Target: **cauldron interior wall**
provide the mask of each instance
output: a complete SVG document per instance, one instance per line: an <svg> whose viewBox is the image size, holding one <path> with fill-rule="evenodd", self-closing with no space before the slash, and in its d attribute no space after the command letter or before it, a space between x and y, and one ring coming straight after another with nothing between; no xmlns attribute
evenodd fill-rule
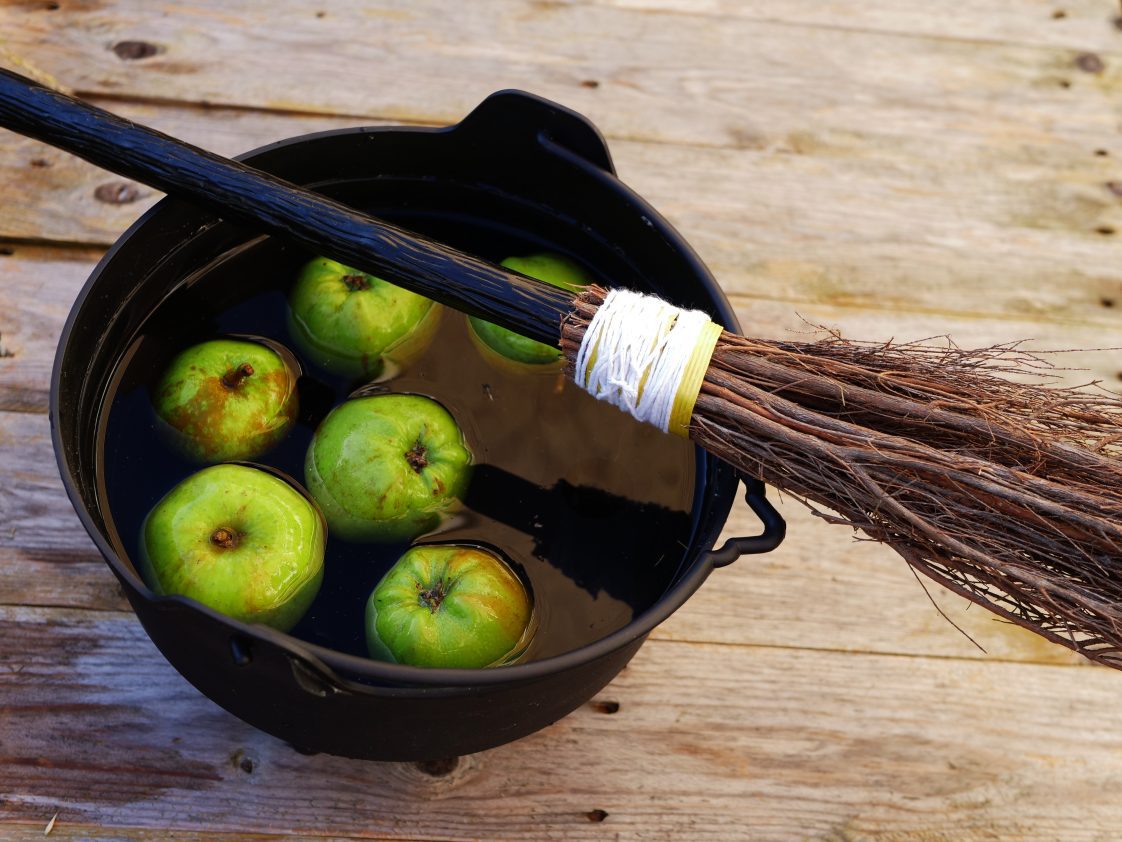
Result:
<svg viewBox="0 0 1122 842"><path fill-rule="evenodd" d="M209 697L252 724L308 750L381 759L420 759L468 753L515 739L555 721L593 695L625 665L653 627L676 609L702 582L713 566L705 556L725 523L737 481L729 468L698 450L693 537L672 587L625 629L567 655L495 670L422 670L378 663L309 646L267 628L245 626L180 598L153 598L124 557L104 510L105 490L94 467L100 427L100 407L132 336L171 290L222 253L257 236L175 200L164 200L126 233L98 266L70 315L56 359L51 407L55 444L64 482L81 519L118 577L149 636L178 670ZM479 216L507 222L525 236L539 230L543 239L595 257L597 273L615 284L650 289L676 303L704 308L727 326L736 327L732 312L706 268L667 223L614 177L605 144L588 122L556 105L511 91L491 97L459 125L446 129L356 129L292 139L243 156L256 166L346 200L367 203L374 194L403 213Z"/></svg>

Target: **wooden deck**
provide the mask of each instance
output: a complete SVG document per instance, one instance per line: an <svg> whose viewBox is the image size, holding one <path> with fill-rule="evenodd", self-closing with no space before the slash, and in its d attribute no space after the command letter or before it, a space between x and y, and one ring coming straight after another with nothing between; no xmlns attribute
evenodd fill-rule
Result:
<svg viewBox="0 0 1122 842"><path fill-rule="evenodd" d="M932 587L935 602L986 649L983 653L942 618L901 559L781 500L791 536L781 550L719 570L594 702L527 740L442 765L382 764L302 755L226 714L180 679L148 641L67 503L54 467L45 412L53 348L73 298L103 251L158 195L30 141L0 131L0 839L38 839L56 814L50 837L71 840L461 839L1112 840L1122 835L1122 675L1087 663ZM309 130L360 124L456 122L493 89L518 86L583 111L606 132L621 176L677 225L721 279L748 333L770 336L822 322L858 339L910 339L949 333L961 346L1034 339L1037 347L1100 348L1122 343L1122 9L1108 0L865 0L523 0L335 2L8 0L0 4L0 65L40 74L96 103L228 155ZM1122 351L1083 351L1064 358L1073 378L1122 385ZM726 532L753 530L753 517L738 504Z"/></svg>

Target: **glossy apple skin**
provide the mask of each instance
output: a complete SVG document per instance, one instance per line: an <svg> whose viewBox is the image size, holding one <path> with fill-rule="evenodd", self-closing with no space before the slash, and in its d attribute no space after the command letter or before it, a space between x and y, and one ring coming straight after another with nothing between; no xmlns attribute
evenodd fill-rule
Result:
<svg viewBox="0 0 1122 842"><path fill-rule="evenodd" d="M297 372L281 353L261 343L232 339L217 339L194 345L173 358L153 391L153 405L157 414L167 425L174 445L193 461L204 463L253 459L268 451L288 433L298 413Z"/></svg>
<svg viewBox="0 0 1122 842"><path fill-rule="evenodd" d="M438 324L442 308L431 300L326 258L315 258L303 267L289 298L289 330L300 348L312 362L326 370L346 377L372 379L385 376L387 366L398 369L408 366L418 358L428 345Z"/></svg>
<svg viewBox="0 0 1122 842"><path fill-rule="evenodd" d="M299 621L317 595L322 581L326 534L321 515L306 497L285 481L265 471L242 465L218 465L205 468L179 483L153 508L143 524L141 539L141 575L156 594L183 594L242 622L264 624L286 632ZM215 535L225 529L225 546Z"/></svg>
<svg viewBox="0 0 1122 842"><path fill-rule="evenodd" d="M516 363L519 370L542 368L551 370L560 366L563 355L559 349L526 337L477 317L469 317L472 337L480 350L490 362L501 364L505 361ZM547 252L520 257L511 257L502 261L501 265L523 274L575 293L593 281L579 264L561 255Z"/></svg>
<svg viewBox="0 0 1122 842"><path fill-rule="evenodd" d="M472 455L455 420L444 407L432 399L419 395L388 394L352 399L335 408L319 426L308 449L305 462L305 485L324 513L332 534L356 541L404 542L432 529L457 506L470 480Z"/></svg>
<svg viewBox="0 0 1122 842"><path fill-rule="evenodd" d="M371 593L366 606L366 634L368 650L373 658L416 666L455 668L482 668L510 660L525 650L533 606L522 582L498 555L481 547L437 544L411 547L391 568Z"/></svg>

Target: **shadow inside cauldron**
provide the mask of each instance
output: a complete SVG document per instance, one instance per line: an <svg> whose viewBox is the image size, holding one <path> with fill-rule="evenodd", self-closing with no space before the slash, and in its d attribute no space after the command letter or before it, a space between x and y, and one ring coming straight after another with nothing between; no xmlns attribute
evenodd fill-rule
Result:
<svg viewBox="0 0 1122 842"><path fill-rule="evenodd" d="M476 465L465 503L468 507L533 538L535 557L549 563L593 597L603 592L641 612L650 606L661 594L649 593L644 581L659 589L675 575L642 576L643 568L661 564L666 559L680 560L684 547L665 547L667 535L689 535L690 515L654 503L638 501L600 489L560 481L547 488L493 465Z"/></svg>

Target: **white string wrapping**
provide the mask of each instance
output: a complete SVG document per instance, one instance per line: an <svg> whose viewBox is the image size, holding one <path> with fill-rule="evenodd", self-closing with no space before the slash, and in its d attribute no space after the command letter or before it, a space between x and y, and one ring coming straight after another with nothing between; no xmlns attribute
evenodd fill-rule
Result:
<svg viewBox="0 0 1122 842"><path fill-rule="evenodd" d="M702 311L680 309L655 297L626 290L610 290L587 328L575 361L575 382L594 396L630 413L635 418L667 432L676 395L688 362L710 317Z"/></svg>

